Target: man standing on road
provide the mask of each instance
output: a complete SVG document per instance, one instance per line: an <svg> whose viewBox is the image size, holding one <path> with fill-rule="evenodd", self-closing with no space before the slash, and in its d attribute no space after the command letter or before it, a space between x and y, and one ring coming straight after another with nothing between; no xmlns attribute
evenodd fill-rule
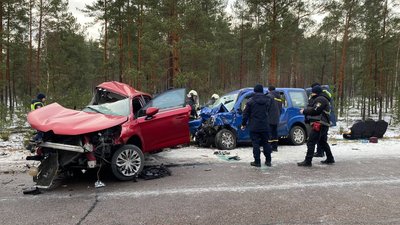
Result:
<svg viewBox="0 0 400 225"><path fill-rule="evenodd" d="M321 148L321 144L317 143L316 153L315 151L314 156L315 157L324 157L324 151L322 147ZM332 96L330 92L324 89L323 90L321 94L321 95L328 99L329 102L331 102L331 100ZM310 95L308 103L308 106L312 106L313 104L313 102L317 96L318 95ZM316 82L311 85L311 89L312 88L316 86L320 86L320 84Z"/></svg>
<svg viewBox="0 0 400 225"><path fill-rule="evenodd" d="M268 95L272 100L271 108L269 114L269 123L271 135L268 141L271 145L272 149L272 151L278 151L278 142L279 140L277 131L281 112L282 108L282 100L279 92L275 90L275 87L271 85L268 89L269 90Z"/></svg>
<svg viewBox="0 0 400 225"><path fill-rule="evenodd" d="M310 135L307 142L307 153L304 161L298 163L298 166L312 167L312 159L314 155L314 150L317 143L321 145L320 147L326 152L327 159L320 163L327 164L331 164L335 163L335 161L329 146L327 142L327 134L329 129L330 123L329 116L330 108L330 104L328 100L322 94L322 89L319 85L312 87L312 95L316 96L312 103L312 106L309 106L305 109L301 109L300 112L305 115L307 121L309 121L312 127Z"/></svg>
<svg viewBox="0 0 400 225"><path fill-rule="evenodd" d="M254 95L246 104L245 108L243 112L243 118L241 126L241 129L244 130L248 122L249 129L253 147L254 162L250 162L250 166L261 167L260 150L260 145L263 146L263 150L265 158L265 165L271 168L271 148L268 142L269 132L269 128L268 115L272 103L272 99L264 94L263 85L257 84L254 88Z"/></svg>

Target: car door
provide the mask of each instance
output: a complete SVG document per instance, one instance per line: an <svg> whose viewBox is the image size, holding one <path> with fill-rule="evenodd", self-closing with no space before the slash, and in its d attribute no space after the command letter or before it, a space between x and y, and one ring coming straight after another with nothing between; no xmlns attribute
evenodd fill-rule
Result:
<svg viewBox="0 0 400 225"><path fill-rule="evenodd" d="M238 104L238 109L237 118L236 116L238 127L237 131L238 133L238 137L237 137L239 142L242 141L246 141L250 140L250 133L248 127L247 129L247 126L245 130L240 129L243 117L243 112L245 108L246 104L249 100L254 94L254 92L249 92L243 95L242 95L238 101L241 104Z"/></svg>
<svg viewBox="0 0 400 225"><path fill-rule="evenodd" d="M147 103L139 112L137 120L142 138L143 142L144 151L147 152L163 148L175 146L181 144L190 142L189 127L189 120L190 106L186 106L185 99L186 89L172 89L160 94ZM151 107L159 109L158 113L151 117L146 116L146 110Z"/></svg>

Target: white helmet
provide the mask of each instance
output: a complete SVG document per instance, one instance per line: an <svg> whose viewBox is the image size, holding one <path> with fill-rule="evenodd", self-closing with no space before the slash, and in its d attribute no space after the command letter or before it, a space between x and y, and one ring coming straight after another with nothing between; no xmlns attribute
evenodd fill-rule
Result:
<svg viewBox="0 0 400 225"><path fill-rule="evenodd" d="M215 100L219 99L219 95L218 95L214 93L211 97L211 99L215 99Z"/></svg>
<svg viewBox="0 0 400 225"><path fill-rule="evenodd" d="M188 91L190 92L186 95L189 97L194 96L198 96L197 92L194 90L190 90L192 91Z"/></svg>

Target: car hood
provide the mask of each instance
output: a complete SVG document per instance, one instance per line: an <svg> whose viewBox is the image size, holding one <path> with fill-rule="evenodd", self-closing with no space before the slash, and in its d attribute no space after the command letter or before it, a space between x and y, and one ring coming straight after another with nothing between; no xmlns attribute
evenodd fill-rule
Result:
<svg viewBox="0 0 400 225"><path fill-rule="evenodd" d="M127 116L122 116L106 115L98 113L88 112L79 111L65 108L57 103L54 103L47 106L38 109L33 111L28 114L28 121L32 128L36 129L43 132L53 131L55 134L62 135L76 135L88 133L97 131L112 127L123 123L127 121Z"/></svg>
<svg viewBox="0 0 400 225"><path fill-rule="evenodd" d="M200 112L200 116L205 119L209 118L212 115L219 114L217 113L229 112L223 104L220 104L212 108L206 107L202 108L202 110Z"/></svg>

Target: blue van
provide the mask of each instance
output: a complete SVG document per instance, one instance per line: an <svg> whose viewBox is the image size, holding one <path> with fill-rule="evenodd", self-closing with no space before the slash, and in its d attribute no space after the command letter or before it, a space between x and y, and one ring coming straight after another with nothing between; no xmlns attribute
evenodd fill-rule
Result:
<svg viewBox="0 0 400 225"><path fill-rule="evenodd" d="M203 108L200 113L201 119L195 120L189 122L191 132L198 144L203 147L209 147L212 145L220 149L234 149L238 143L247 143L251 142L248 129L243 130L239 129L242 121L242 114L245 106L250 97L254 95L253 88L243 88L245 89L236 90L226 94L221 97L209 108ZM306 141L308 132L304 120L304 115L300 114L300 108L306 108L308 101L306 90L299 88L276 88L277 91L280 92L283 103L278 130L278 136L287 139L294 145L301 145ZM264 87L264 93L268 94L268 89Z"/></svg>

